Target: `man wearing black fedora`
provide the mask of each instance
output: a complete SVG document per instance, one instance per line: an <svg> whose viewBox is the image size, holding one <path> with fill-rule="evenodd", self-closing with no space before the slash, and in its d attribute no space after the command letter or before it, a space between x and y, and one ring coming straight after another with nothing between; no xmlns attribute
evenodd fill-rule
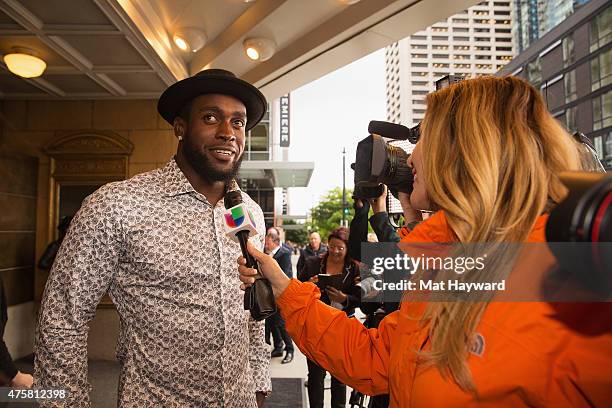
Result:
<svg viewBox="0 0 612 408"><path fill-rule="evenodd" d="M41 388L68 388L71 394L62 406L89 406L89 386L87 382L87 330L100 299L108 292L121 319L117 354L121 367L118 402L121 407L262 407L264 396L271 391L268 353L264 343L263 322L255 322L243 308L243 295L238 289L235 262L240 253L239 245L225 236L223 222L225 185L236 176L245 148L245 133L261 120L268 106L265 98L255 87L224 70L210 69L171 85L159 99L158 112L170 124L179 142L176 154L164 167L104 186L87 198L74 218L53 265L42 302L36 341L35 386ZM263 214L259 206L243 192L243 200L254 216L260 233L252 239L261 250L265 233Z"/></svg>

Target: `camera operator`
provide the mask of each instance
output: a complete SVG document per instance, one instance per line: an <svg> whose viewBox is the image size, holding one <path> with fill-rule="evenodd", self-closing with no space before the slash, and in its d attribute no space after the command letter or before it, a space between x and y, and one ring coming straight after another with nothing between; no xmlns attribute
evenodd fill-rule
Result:
<svg viewBox="0 0 612 408"><path fill-rule="evenodd" d="M390 406L439 407L491 406L607 406L612 398L612 308L610 303L593 304L596 313L582 313L582 308L564 304L583 330L578 331L560 321L552 304L545 302L496 302L484 301L402 302L401 309L385 317L377 329L370 329L319 302L319 292L314 285L288 279L272 259L249 245L249 252L259 261L261 273L270 281L289 332L304 353L345 383L368 395L390 394ZM546 243L545 230L551 202L561 202L568 192L559 176L563 172L580 168L578 153L571 137L549 113L539 91L521 78L509 77L484 77L463 81L428 95L426 112L420 140L409 159L415 180L410 198L411 208L437 211L401 239L405 244L450 243ZM239 271L243 287L254 282L255 271L244 266L244 258L239 258ZM484 265L484 275L495 275L497 266ZM547 270L549 265L532 264L534 274Z"/></svg>

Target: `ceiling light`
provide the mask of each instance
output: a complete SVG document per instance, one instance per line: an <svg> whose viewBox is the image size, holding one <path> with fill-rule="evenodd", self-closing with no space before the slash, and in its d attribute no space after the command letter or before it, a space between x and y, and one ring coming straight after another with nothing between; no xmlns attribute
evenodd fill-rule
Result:
<svg viewBox="0 0 612 408"><path fill-rule="evenodd" d="M265 38L248 38L243 43L244 50L248 58L254 61L265 61L269 59L273 56L276 49L276 44L272 40Z"/></svg>
<svg viewBox="0 0 612 408"><path fill-rule="evenodd" d="M339 0L340 2L341 3L347 5L352 5L357 3L361 0Z"/></svg>
<svg viewBox="0 0 612 408"><path fill-rule="evenodd" d="M206 34L201 30L197 28L180 28L174 33L173 40L176 46L183 51L187 51L196 52L200 50L205 44L207 39Z"/></svg>
<svg viewBox="0 0 612 408"><path fill-rule="evenodd" d="M26 49L14 49L14 52L9 54L4 55L4 61L11 72L22 77L27 78L40 77L46 68L46 63L41 59L33 55L33 51Z"/></svg>

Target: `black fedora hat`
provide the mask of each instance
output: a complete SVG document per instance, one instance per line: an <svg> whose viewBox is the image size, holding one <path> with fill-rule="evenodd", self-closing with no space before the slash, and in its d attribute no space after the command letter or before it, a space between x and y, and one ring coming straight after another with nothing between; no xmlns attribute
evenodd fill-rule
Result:
<svg viewBox="0 0 612 408"><path fill-rule="evenodd" d="M171 126L180 111L187 102L200 95L207 94L222 94L232 96L243 102L246 108L247 116L246 131L252 128L264 117L267 107L267 102L263 94L255 87L249 83L236 77L232 72L221 69L208 69L199 72L193 76L177 82L166 89L159 99L157 108L159 113Z"/></svg>

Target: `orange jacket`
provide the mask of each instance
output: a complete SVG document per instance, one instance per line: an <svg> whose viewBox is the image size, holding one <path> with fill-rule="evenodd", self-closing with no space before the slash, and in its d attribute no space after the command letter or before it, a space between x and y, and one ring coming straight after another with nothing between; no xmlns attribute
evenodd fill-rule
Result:
<svg viewBox="0 0 612 408"><path fill-rule="evenodd" d="M534 406L538 407L581 406L612 406L612 303L551 305L543 302L493 302L489 304L476 330L482 341L479 355L469 354L468 362L479 397L462 390L450 378L442 376L438 369L417 364L415 350L427 349L429 327L422 327L412 316L424 310L426 303L403 303L401 309L387 316L377 329L366 329L358 320L348 318L345 314L318 301L320 294L315 285L293 280L277 301L289 333L306 356L315 361L344 383L368 395L389 393L392 407ZM450 242L452 238L443 213L439 212L415 228L403 241L419 242ZM541 216L527 241L543 243L546 217ZM563 313L563 323L555 317Z"/></svg>

